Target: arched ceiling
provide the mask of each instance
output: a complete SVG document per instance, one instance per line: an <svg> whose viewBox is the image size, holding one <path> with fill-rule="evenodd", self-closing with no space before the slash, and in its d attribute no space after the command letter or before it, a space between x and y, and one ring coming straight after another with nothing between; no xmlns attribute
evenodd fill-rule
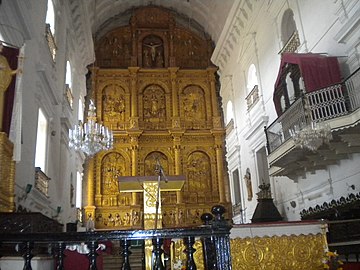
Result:
<svg viewBox="0 0 360 270"><path fill-rule="evenodd" d="M199 23L205 32L210 35L213 41L216 42L220 35L230 9L235 0L155 0L151 1L147 0L87 0L87 8L91 17L92 34L101 33L99 30L105 26L109 27L111 24L112 18L118 22L127 24L129 20L129 10L141 6L152 5L161 6L169 9L182 16L185 23L188 22L191 27Z"/></svg>
<svg viewBox="0 0 360 270"><path fill-rule="evenodd" d="M94 60L93 39L97 39L108 31L117 26L128 24L130 18L131 10L138 7L150 5L160 6L171 10L178 15L178 19L183 24L187 24L188 27L198 31L203 31L204 34L209 35L216 45L220 36L230 11L233 5L241 0L143 0L69 0L69 6L73 25L79 47L83 49L81 52L84 64L89 64Z"/></svg>

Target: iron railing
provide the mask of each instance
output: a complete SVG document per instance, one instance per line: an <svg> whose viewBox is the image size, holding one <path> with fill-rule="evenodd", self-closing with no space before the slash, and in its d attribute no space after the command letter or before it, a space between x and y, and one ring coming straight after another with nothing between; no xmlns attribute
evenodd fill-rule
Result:
<svg viewBox="0 0 360 270"><path fill-rule="evenodd" d="M327 120L336 118L350 113L356 110L360 107L360 68L341 83L311 92L305 94L294 102L284 113L265 129L267 142L268 155L276 149L289 139L290 139L293 131L295 130L299 130L312 123L318 123Z"/></svg>
<svg viewBox="0 0 360 270"><path fill-rule="evenodd" d="M223 217L225 211L225 207L217 205L212 208L212 212L214 216L210 214L202 214L202 218L204 225L198 227L154 230L126 230L104 231L74 232L60 232L56 233L42 232L33 233L31 232L10 232L1 229L0 238L0 243L3 247L10 244L17 245L20 253L24 260L24 270L30 270L34 251L39 250L37 247L47 245L55 261L57 270L64 269L64 251L69 246L86 244L87 248L87 254L90 266L89 270L96 270L97 252L101 242L110 241L119 241L122 248L122 265L119 265L119 269L128 270L132 269L129 262L131 254L130 249L131 241L136 240L151 240L153 245L153 264L152 269L160 270L165 269L161 257L163 253L162 246L164 239L183 239L187 258L186 263L186 269L196 269L193 253L195 252L194 244L196 238L202 241L205 269L220 270L231 270L230 242L229 237L231 226Z"/></svg>

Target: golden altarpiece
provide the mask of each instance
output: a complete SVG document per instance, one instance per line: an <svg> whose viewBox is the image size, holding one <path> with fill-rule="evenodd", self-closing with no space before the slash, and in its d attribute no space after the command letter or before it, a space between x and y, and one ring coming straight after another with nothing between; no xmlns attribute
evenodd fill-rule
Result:
<svg viewBox="0 0 360 270"><path fill-rule="evenodd" d="M115 28L98 39L95 44L96 62L90 69L91 81L90 97L95 100L98 120L114 131L114 146L112 150L101 152L88 161L85 172L85 219L90 217L94 220L96 229L143 228L143 193L124 193L119 191L118 176L155 176L154 170L157 160L161 164L166 175L184 175L185 182L181 191L161 191L161 227L169 227L197 225L201 223L200 217L203 212L210 212L212 206L221 202L231 214L228 181L224 160L224 130L216 79L216 69L209 60L213 49L211 40L202 33L191 30L177 22L174 12L157 7L149 6L134 10L128 25Z"/></svg>

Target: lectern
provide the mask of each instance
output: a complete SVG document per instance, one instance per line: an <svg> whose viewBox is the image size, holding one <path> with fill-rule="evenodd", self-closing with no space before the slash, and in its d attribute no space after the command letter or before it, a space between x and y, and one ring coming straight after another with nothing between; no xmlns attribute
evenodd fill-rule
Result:
<svg viewBox="0 0 360 270"><path fill-rule="evenodd" d="M178 176L164 176L160 169L159 176L121 176L118 178L119 186L119 192L143 192L143 198L144 204L143 211L144 229L157 229L162 227L161 203L160 192L163 191L180 191L184 185L185 177L180 175ZM150 239L145 242L145 260L146 270L151 270L152 262L152 243Z"/></svg>

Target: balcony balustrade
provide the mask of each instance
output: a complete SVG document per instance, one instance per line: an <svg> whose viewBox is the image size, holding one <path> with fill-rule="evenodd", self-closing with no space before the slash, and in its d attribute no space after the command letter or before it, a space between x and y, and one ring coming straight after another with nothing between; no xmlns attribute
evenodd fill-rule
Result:
<svg viewBox="0 0 360 270"><path fill-rule="evenodd" d="M270 125L265 130L267 141L268 159L270 167L270 174L273 176L292 176L297 175L297 167L302 166L302 172L304 167L314 169L320 169L339 159L347 158L347 154L360 152L360 140L358 135L360 114L359 110L360 106L360 68L340 84L332 85L316 91L305 93L298 99L281 115ZM306 149L306 142L302 141L303 145L299 145L296 140L302 132L303 137L320 135L317 147ZM329 129L328 134L333 136L326 138L321 138L324 125ZM325 140L328 145L327 147L318 148ZM305 130L315 131L308 135ZM314 155L327 155L322 158ZM321 160L329 161L321 164Z"/></svg>

